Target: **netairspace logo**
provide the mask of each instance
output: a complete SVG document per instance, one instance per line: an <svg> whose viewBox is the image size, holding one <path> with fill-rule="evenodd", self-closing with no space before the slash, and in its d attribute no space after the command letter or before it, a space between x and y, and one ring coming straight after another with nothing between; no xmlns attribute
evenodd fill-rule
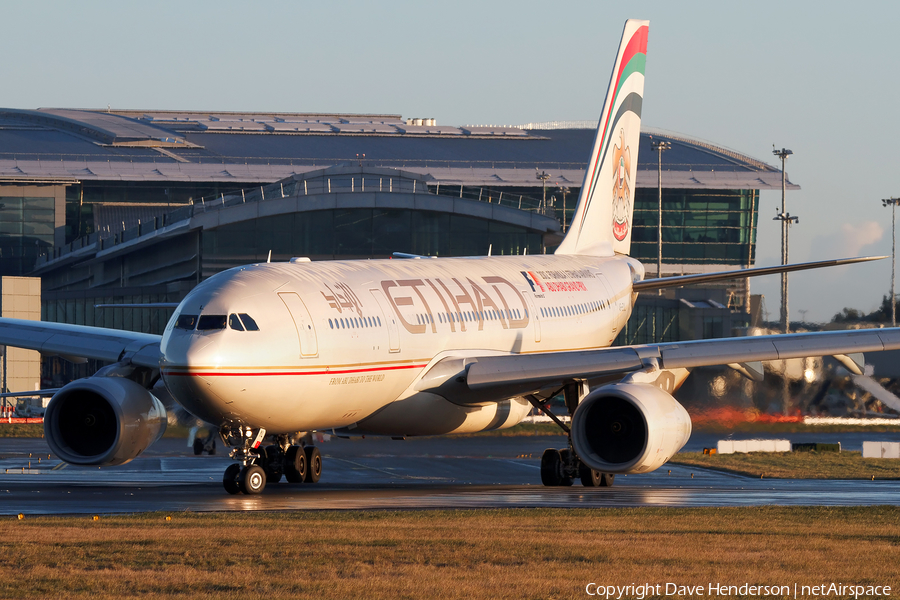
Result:
<svg viewBox="0 0 900 600"><path fill-rule="evenodd" d="M809 597L826 598L830 597L853 598L877 596L891 597L891 586L871 585L858 585L838 583L824 583L817 585L758 585L746 583L738 585L729 585L718 583L703 584L692 586L673 583L655 584L632 584L623 586L592 583L586 584L585 591L588 596L602 597L608 600L619 600L628 599L643 600L649 597L677 596L682 597L727 597L744 596L794 598L804 598Z"/></svg>

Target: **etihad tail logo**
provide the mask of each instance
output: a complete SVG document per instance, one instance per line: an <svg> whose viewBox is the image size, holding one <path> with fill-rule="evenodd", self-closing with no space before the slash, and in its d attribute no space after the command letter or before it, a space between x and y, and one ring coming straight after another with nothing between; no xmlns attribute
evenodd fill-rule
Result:
<svg viewBox="0 0 900 600"><path fill-rule="evenodd" d="M630 148L625 147L624 136L624 128L620 132L620 144L614 146L613 161L614 166L613 181L613 233L616 240L623 241L627 236L630 228L629 217L631 210L632 195L630 186L631 172L631 157Z"/></svg>

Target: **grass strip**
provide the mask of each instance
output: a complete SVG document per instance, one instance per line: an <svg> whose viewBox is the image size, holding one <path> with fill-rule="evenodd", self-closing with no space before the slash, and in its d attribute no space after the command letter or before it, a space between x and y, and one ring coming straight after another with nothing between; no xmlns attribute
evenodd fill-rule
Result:
<svg viewBox="0 0 900 600"><path fill-rule="evenodd" d="M533 599L585 597L585 585L591 582L607 585L650 584L705 585L710 584L812 585L833 582L900 587L900 507L811 508L807 507L761 507L753 508L546 510L246 513L208 514L181 513L102 517L96 522L87 517L0 518L0 598L197 598L388 599L453 598Z"/></svg>
<svg viewBox="0 0 900 600"><path fill-rule="evenodd" d="M0 423L0 438L43 438L43 424L39 423Z"/></svg>
<svg viewBox="0 0 900 600"><path fill-rule="evenodd" d="M790 452L776 453L764 452L706 455L699 452L688 452L676 454L669 462L673 464L696 466L755 477L787 479L861 479L865 480L878 479L900 479L900 460L863 458L860 451L844 451L839 452Z"/></svg>

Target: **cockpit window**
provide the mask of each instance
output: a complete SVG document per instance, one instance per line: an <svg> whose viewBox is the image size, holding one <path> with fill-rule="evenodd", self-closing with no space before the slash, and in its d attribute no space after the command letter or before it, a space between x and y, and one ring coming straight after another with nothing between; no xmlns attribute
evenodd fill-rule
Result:
<svg viewBox="0 0 900 600"><path fill-rule="evenodd" d="M183 315L179 315L174 328L180 329L187 330L193 330L197 323L197 315Z"/></svg>
<svg viewBox="0 0 900 600"><path fill-rule="evenodd" d="M199 331L218 330L225 329L226 325L226 315L201 315L198 320L197 329Z"/></svg>
<svg viewBox="0 0 900 600"><path fill-rule="evenodd" d="M255 320L245 313L239 313L240 319L243 323L244 326L247 331L259 331L259 328Z"/></svg>
<svg viewBox="0 0 900 600"><path fill-rule="evenodd" d="M229 317L229 327L234 330L240 331L244 331L244 328L240 320L236 314L230 314Z"/></svg>

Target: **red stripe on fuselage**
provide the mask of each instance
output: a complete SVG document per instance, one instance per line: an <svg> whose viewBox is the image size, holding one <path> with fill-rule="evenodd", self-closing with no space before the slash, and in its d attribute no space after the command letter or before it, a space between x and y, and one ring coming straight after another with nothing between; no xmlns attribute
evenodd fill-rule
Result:
<svg viewBox="0 0 900 600"><path fill-rule="evenodd" d="M212 371L171 371L163 370L164 374L168 376L198 376L209 377L213 376L228 377L249 377L272 376L292 376L315 375L332 375L410 369L423 368L427 366L427 364L408 365L385 367L378 367L359 369L318 371L280 371L258 372L234 372Z"/></svg>

